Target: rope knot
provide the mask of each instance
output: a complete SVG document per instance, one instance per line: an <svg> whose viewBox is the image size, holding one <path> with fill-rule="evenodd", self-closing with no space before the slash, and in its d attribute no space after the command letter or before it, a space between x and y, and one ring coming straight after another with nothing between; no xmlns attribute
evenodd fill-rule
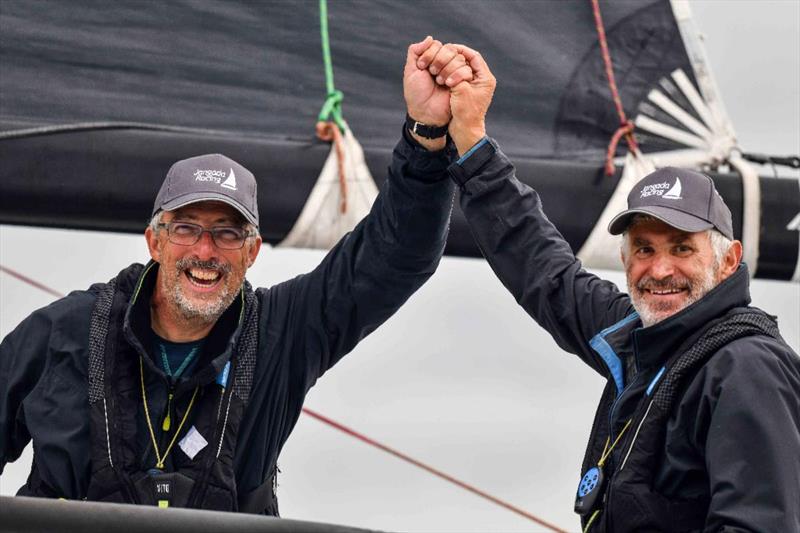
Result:
<svg viewBox="0 0 800 533"><path fill-rule="evenodd" d="M606 175L610 176L614 174L615 170L613 159L615 155L618 144L621 138L625 136L627 142L630 150L635 153L638 151L638 146L633 135L634 127L635 127L632 121L626 119L620 126L613 135L609 143L606 156L605 167Z"/></svg>

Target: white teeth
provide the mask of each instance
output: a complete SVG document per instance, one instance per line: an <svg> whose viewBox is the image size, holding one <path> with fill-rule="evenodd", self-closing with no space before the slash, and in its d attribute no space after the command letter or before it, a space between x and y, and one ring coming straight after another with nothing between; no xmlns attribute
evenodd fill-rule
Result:
<svg viewBox="0 0 800 533"><path fill-rule="evenodd" d="M189 270L190 275L197 279L207 281L213 281L219 278L220 274L218 271L210 271L194 268Z"/></svg>
<svg viewBox="0 0 800 533"><path fill-rule="evenodd" d="M679 289L674 289L670 290L660 291L651 290L651 293L658 295L662 295L675 294L679 293L682 291Z"/></svg>

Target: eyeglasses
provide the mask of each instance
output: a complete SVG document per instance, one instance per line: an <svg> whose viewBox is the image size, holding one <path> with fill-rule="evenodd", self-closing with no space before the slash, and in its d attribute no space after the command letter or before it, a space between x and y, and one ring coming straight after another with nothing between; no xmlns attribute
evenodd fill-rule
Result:
<svg viewBox="0 0 800 533"><path fill-rule="evenodd" d="M196 224L185 222L172 222L168 223L161 223L156 226L160 228L166 227L169 241L174 244L185 246L190 246L196 244L204 232L210 233L215 244L218 248L233 250L242 248L247 238L254 236L256 234L239 227L231 227L219 226L208 229Z"/></svg>

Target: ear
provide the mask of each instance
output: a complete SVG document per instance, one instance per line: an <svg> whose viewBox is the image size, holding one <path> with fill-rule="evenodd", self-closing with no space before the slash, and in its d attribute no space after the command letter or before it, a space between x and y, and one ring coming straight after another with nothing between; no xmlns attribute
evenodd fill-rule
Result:
<svg viewBox="0 0 800 533"><path fill-rule="evenodd" d="M738 268L742 258L743 250L742 244L739 240L734 240L725 254L722 259L719 272L720 277L720 281L724 280L734 273Z"/></svg>
<svg viewBox="0 0 800 533"><path fill-rule="evenodd" d="M253 240L253 242L248 251L248 258L247 256L248 264L248 268L253 265L258 255L263 241L261 236L257 235Z"/></svg>
<svg viewBox="0 0 800 533"><path fill-rule="evenodd" d="M158 235L152 228L149 224L145 231L145 237L150 255L153 260L160 263L160 249Z"/></svg>

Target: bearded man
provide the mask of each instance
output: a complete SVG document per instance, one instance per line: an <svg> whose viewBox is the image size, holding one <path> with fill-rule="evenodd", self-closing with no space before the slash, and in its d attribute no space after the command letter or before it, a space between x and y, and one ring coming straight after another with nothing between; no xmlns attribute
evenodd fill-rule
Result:
<svg viewBox="0 0 800 533"><path fill-rule="evenodd" d="M684 169L663 168L647 176L634 186L628 197L628 209L612 220L608 231L623 235L621 255L627 278L628 294L586 270L545 215L537 192L515 178L513 165L486 134L484 118L496 83L481 55L461 45L452 45L455 51L464 55L473 71L474 81L453 92L451 135L462 138L458 153L467 155L449 170L460 189L460 203L475 238L491 267L524 309L567 351L576 354L608 381L591 432L575 503L585 532L800 531L800 358L781 338L774 318L750 305L748 268L741 262L742 244L734 238L731 213L708 176Z"/></svg>
<svg viewBox="0 0 800 533"><path fill-rule="evenodd" d="M33 440L33 469L20 495L278 514L274 485L277 456L299 417L305 395L318 378L393 313L434 272L444 249L454 189L445 171L456 153L445 137L450 116L450 86L437 84L431 73L416 66L419 56L434 57L442 44L429 38L409 47L403 87L409 118L393 155L388 178L368 216L333 248L314 271L273 287L253 290L244 277L261 249L255 176L240 164L218 153L177 161L169 171L154 204L151 222L144 232L152 261L127 267L112 280L69 295L27 317L0 345L0 471ZM472 77L462 56L454 55L441 66L452 87Z"/></svg>

